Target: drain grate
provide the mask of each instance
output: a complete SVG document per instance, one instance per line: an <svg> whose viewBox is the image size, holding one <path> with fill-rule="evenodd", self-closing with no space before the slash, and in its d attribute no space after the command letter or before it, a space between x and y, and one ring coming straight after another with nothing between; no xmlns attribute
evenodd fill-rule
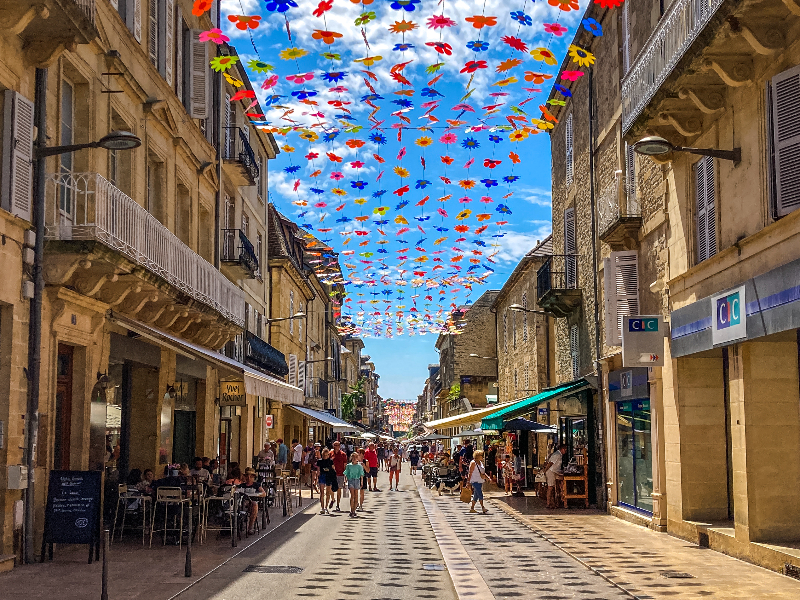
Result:
<svg viewBox="0 0 800 600"><path fill-rule="evenodd" d="M685 572L667 570L665 571L660 571L660 575L665 578L686 579L690 578L694 578L694 576L690 574Z"/></svg>
<svg viewBox="0 0 800 600"><path fill-rule="evenodd" d="M487 536L486 539L487 541L495 543L533 543L533 539L524 537L502 536Z"/></svg>
<svg viewBox="0 0 800 600"><path fill-rule="evenodd" d="M296 574L301 573L305 570L300 567L293 566L271 565L249 565L242 571L244 572L270 574Z"/></svg>
<svg viewBox="0 0 800 600"><path fill-rule="evenodd" d="M800 580L800 567L789 563L784 563L783 573L784 575Z"/></svg>
<svg viewBox="0 0 800 600"><path fill-rule="evenodd" d="M443 571L445 570L445 566L441 564L429 563L427 564L423 564L423 570L430 571Z"/></svg>

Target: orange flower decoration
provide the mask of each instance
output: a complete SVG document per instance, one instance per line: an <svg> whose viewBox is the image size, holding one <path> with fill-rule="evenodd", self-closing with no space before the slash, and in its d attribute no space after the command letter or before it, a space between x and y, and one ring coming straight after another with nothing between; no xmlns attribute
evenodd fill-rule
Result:
<svg viewBox="0 0 800 600"><path fill-rule="evenodd" d="M441 162L447 165L453 164L454 160L452 157L448 156L441 156Z"/></svg>
<svg viewBox="0 0 800 600"><path fill-rule="evenodd" d="M408 21L403 20L401 21L395 21L395 23L389 26L388 30L392 33L396 34L414 30L419 26L416 23Z"/></svg>
<svg viewBox="0 0 800 600"><path fill-rule="evenodd" d="M319 30L315 30L312 35L312 38L318 40L322 40L324 43L329 45L334 43L335 39L343 37L341 33L331 31Z"/></svg>
<svg viewBox="0 0 800 600"><path fill-rule="evenodd" d="M261 16L257 15L256 16L236 15L229 15L228 18L230 22L234 23L237 29L245 31L248 29L255 29L260 25Z"/></svg>
<svg viewBox="0 0 800 600"><path fill-rule="evenodd" d="M574 10L576 11L580 9L579 5L578 0L548 0L548 3L552 6L558 7L561 10L567 12Z"/></svg>
<svg viewBox="0 0 800 600"><path fill-rule="evenodd" d="M455 231L456 231L460 233L465 233L469 231L470 227L466 225L458 225L454 227Z"/></svg>
<svg viewBox="0 0 800 600"><path fill-rule="evenodd" d="M213 0L195 0L193 5L192 14L196 16L201 16L212 8Z"/></svg>
<svg viewBox="0 0 800 600"><path fill-rule="evenodd" d="M345 143L347 147L356 149L361 147L365 145L365 142L361 140L355 139L350 139L345 142Z"/></svg>
<svg viewBox="0 0 800 600"><path fill-rule="evenodd" d="M365 5L365 6L373 3L373 0L349 0L354 4L361 4Z"/></svg>
<svg viewBox="0 0 800 600"><path fill-rule="evenodd" d="M472 23L473 27L477 29L481 29L484 27L491 27L497 25L497 17L492 16L488 17L480 15L476 15L471 17L467 17L465 21ZM550 0L551 2L554 0Z"/></svg>
<svg viewBox="0 0 800 600"><path fill-rule="evenodd" d="M479 222L491 219L492 215L490 214L478 214L477 217L477 219Z"/></svg>
<svg viewBox="0 0 800 600"><path fill-rule="evenodd" d="M539 73L531 71L525 71L524 80L536 84L540 84L544 83L544 81L552 78L552 75Z"/></svg>
<svg viewBox="0 0 800 600"><path fill-rule="evenodd" d="M464 180L460 180L458 183L461 188L469 190L475 187L476 183L474 180L466 179Z"/></svg>
<svg viewBox="0 0 800 600"><path fill-rule="evenodd" d="M513 164L519 164L521 161L520 157L515 153L510 151L509 156L509 157Z"/></svg>
<svg viewBox="0 0 800 600"><path fill-rule="evenodd" d="M508 71L513 68L522 64L523 62L521 59L515 58L513 59L508 59L501 62L496 69L496 72L500 73Z"/></svg>

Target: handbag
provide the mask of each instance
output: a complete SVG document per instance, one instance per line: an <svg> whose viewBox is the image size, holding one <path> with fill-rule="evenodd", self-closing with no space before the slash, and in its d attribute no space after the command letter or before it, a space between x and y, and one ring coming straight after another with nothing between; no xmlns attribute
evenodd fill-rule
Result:
<svg viewBox="0 0 800 600"><path fill-rule="evenodd" d="M471 502L472 495L472 491L470 486L463 486L460 493L460 498L461 502L467 503Z"/></svg>

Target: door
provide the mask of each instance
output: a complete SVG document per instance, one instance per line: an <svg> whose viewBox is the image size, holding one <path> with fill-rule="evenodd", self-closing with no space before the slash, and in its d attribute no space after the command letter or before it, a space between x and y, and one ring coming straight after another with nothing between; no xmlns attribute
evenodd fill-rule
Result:
<svg viewBox="0 0 800 600"><path fill-rule="evenodd" d="M220 464L220 472L226 479L231 456L230 452L231 442L230 436L231 428L231 422L230 418L220 418L219 445L218 452Z"/></svg>
<svg viewBox="0 0 800 600"><path fill-rule="evenodd" d="M62 239L71 239L75 213L75 183L71 176L74 166L72 153L68 152L59 156L59 173L61 181L59 188L59 223ZM61 88L60 145L70 145L74 143L74 87L68 80L63 79Z"/></svg>
<svg viewBox="0 0 800 600"><path fill-rule="evenodd" d="M54 451L53 468L57 470L70 470L70 447L72 399L73 359L73 347L59 343L57 353L57 377L54 434Z"/></svg>
<svg viewBox="0 0 800 600"><path fill-rule="evenodd" d="M196 412L187 410L176 410L174 414L174 422L173 461L177 463L186 463L192 466L196 443Z"/></svg>

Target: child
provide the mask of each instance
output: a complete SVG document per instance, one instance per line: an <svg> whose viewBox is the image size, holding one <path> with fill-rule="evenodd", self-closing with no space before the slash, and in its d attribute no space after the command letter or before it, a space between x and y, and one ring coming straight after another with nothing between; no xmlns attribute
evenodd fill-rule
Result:
<svg viewBox="0 0 800 600"><path fill-rule="evenodd" d="M502 464L502 472L505 494L508 495L513 491L513 485L516 475L510 455L505 454Z"/></svg>
<svg viewBox="0 0 800 600"><path fill-rule="evenodd" d="M361 480L365 474L363 466L359 462L359 454L354 452L350 458L350 463L345 467L344 476L347 482L347 486L350 493L350 517L355 519L358 515L356 513L359 497L359 491L361 487Z"/></svg>

